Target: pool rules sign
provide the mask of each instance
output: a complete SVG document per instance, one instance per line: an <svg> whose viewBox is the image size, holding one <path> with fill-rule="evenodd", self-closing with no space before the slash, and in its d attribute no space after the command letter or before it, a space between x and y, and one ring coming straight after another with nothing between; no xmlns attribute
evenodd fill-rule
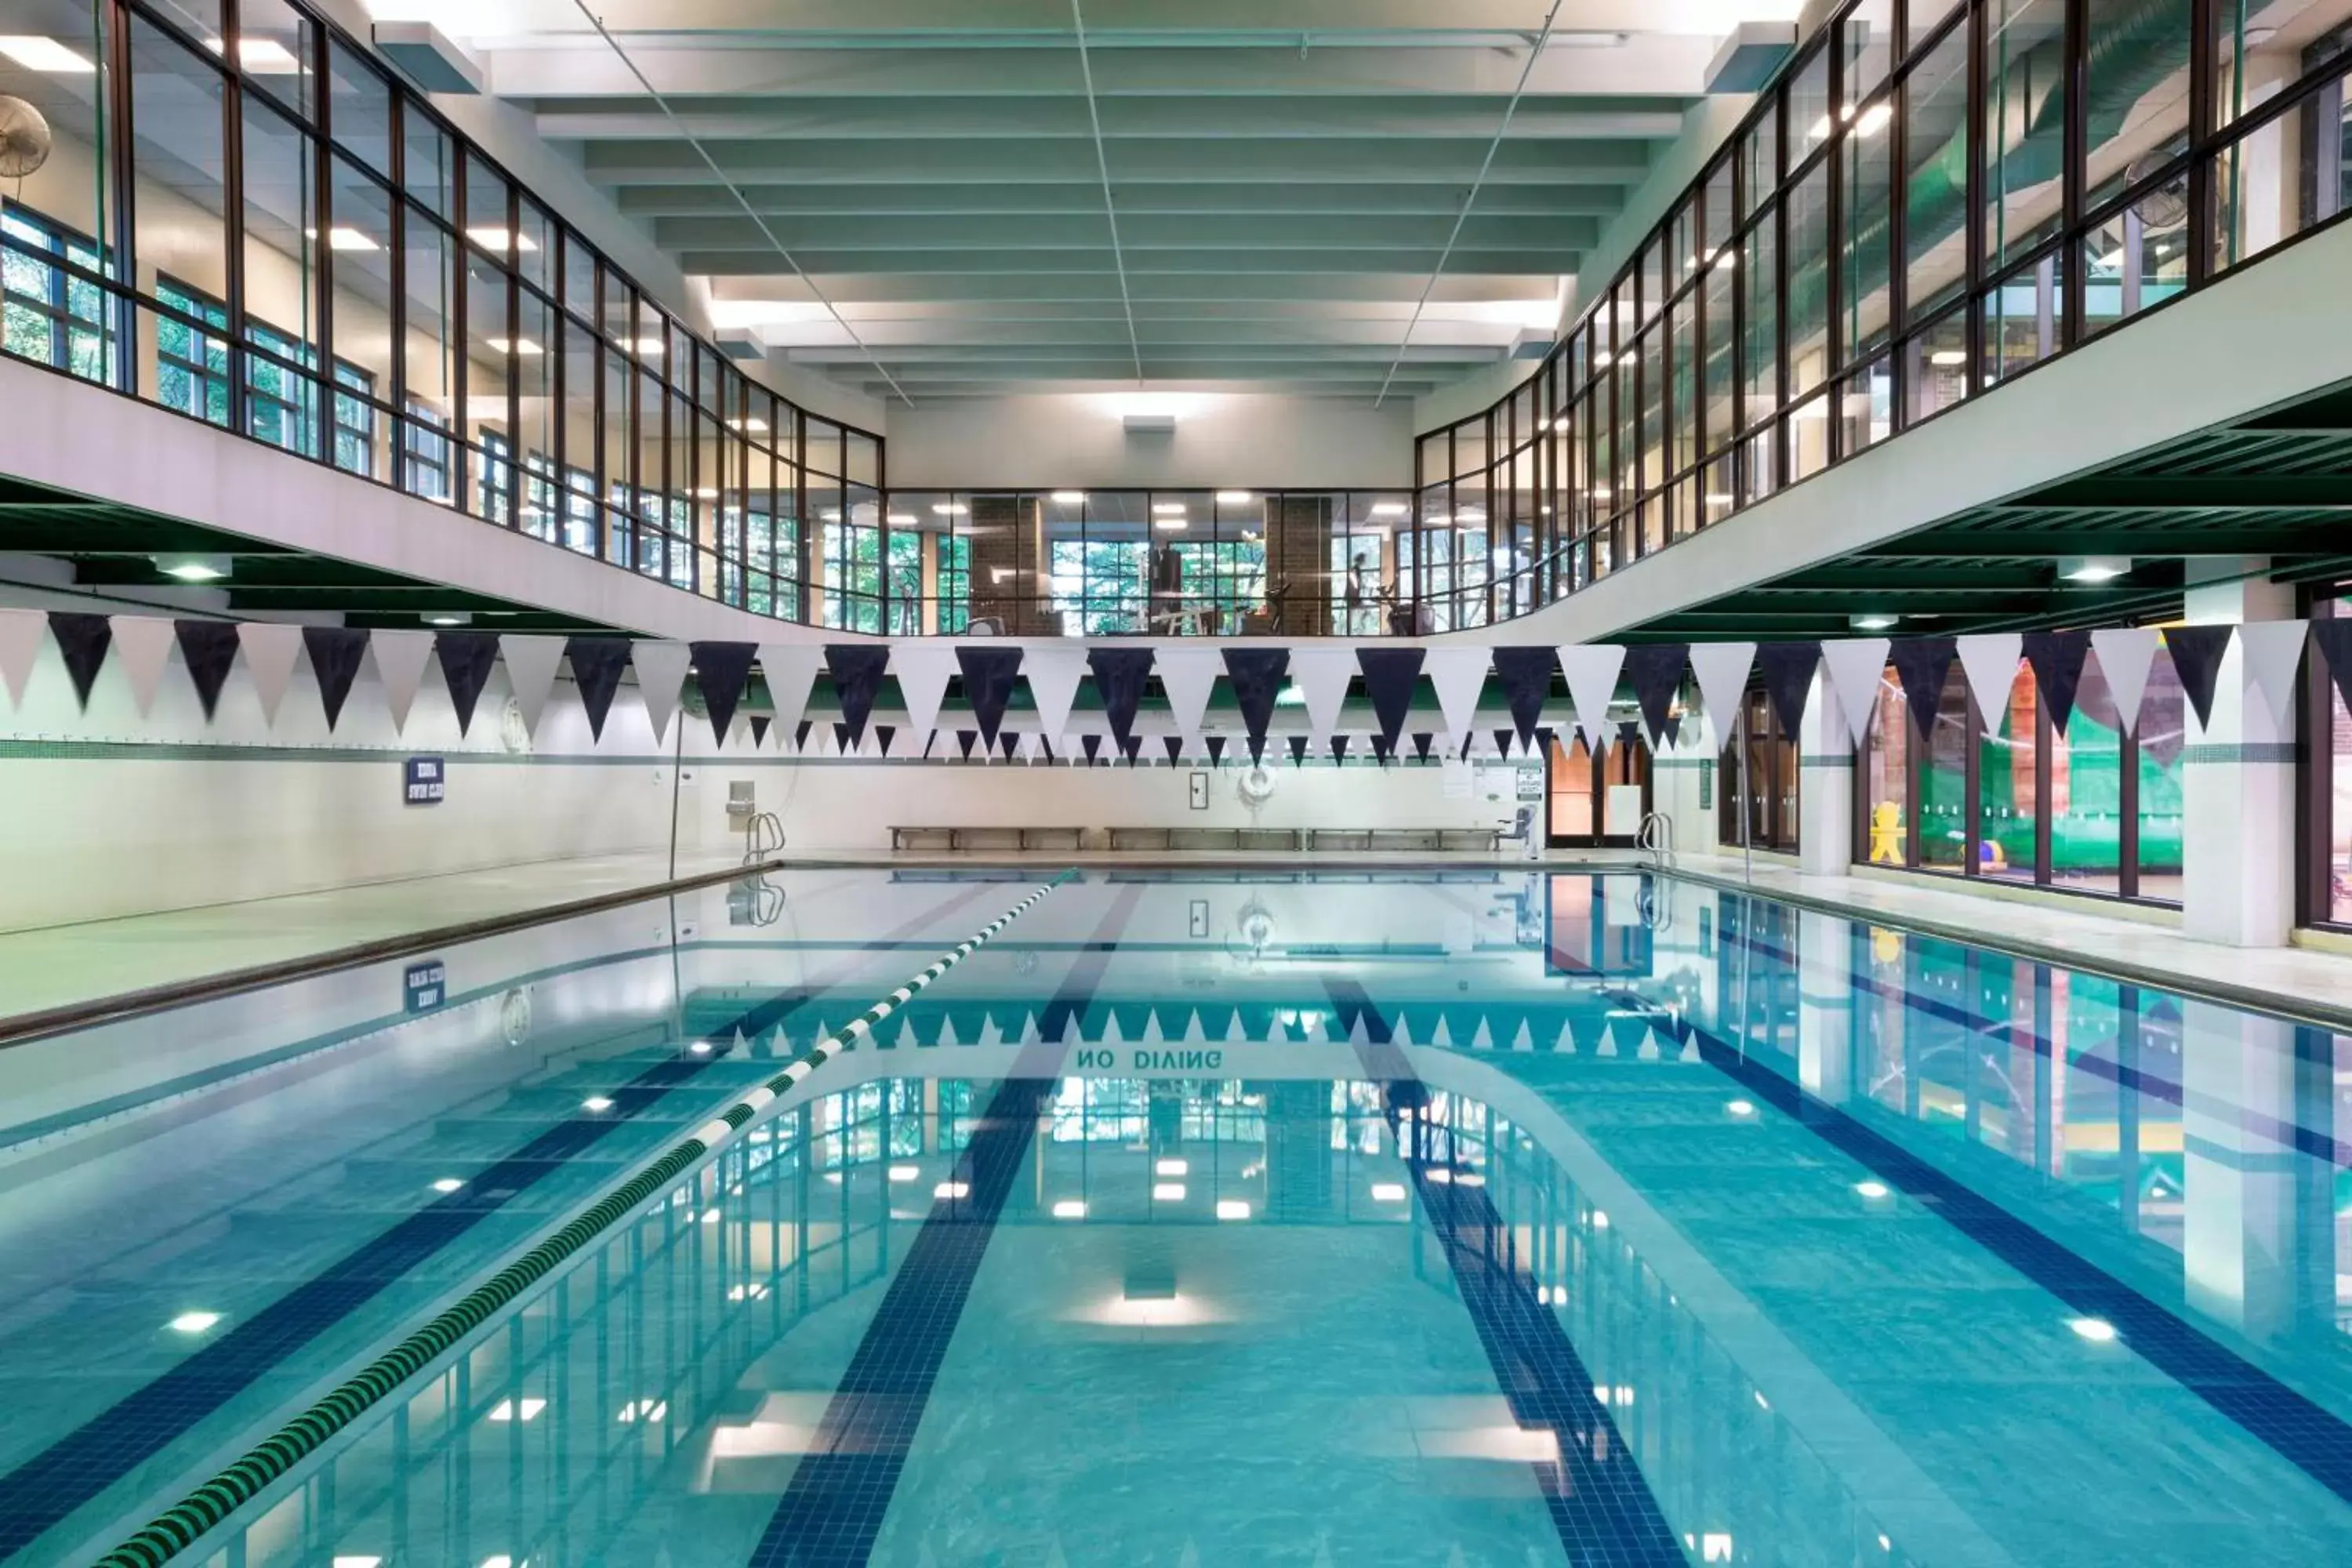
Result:
<svg viewBox="0 0 2352 1568"><path fill-rule="evenodd" d="M437 756L413 756L404 759L404 802L409 805L427 805L440 803L445 797L445 760Z"/></svg>

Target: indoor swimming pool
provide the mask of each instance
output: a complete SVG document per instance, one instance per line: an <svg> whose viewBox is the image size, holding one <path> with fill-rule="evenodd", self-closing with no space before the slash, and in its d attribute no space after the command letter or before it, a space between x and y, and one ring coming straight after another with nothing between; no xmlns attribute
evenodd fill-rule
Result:
<svg viewBox="0 0 2352 1568"><path fill-rule="evenodd" d="M697 892L9 1047L0 1066L0 1563L176 1563L220 1568L768 1568L846 1564L1999 1564L2338 1561L2352 1517L2345 1103L2352 1040L2326 1028L1645 873L1018 868L952 872L810 869ZM527 1264L535 1273L398 1378L347 1398L347 1379ZM174 1510L298 1430L300 1453L224 1517Z"/></svg>

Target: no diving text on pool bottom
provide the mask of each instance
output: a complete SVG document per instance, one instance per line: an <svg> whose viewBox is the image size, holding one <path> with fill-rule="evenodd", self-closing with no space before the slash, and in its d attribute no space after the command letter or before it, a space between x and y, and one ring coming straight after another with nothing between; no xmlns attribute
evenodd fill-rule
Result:
<svg viewBox="0 0 2352 1568"><path fill-rule="evenodd" d="M1225 1052L1217 1048L1162 1049L1135 1048L1124 1053L1107 1047L1091 1047L1077 1051L1074 1064L1079 1071L1118 1071L1123 1068L1134 1072L1177 1071L1214 1073L1222 1070Z"/></svg>

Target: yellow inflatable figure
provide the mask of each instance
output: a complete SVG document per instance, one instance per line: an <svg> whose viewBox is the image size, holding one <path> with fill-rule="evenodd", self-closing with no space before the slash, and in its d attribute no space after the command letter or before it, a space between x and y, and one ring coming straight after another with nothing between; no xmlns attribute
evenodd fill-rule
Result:
<svg viewBox="0 0 2352 1568"><path fill-rule="evenodd" d="M1881 802L1873 806L1870 818L1868 857L1872 864L1901 864L1903 859L1901 814L1897 804L1891 802Z"/></svg>

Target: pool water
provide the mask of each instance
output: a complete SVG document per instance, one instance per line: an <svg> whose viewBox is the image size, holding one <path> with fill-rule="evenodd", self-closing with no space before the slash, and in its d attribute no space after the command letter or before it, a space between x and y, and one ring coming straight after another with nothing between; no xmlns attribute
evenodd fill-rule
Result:
<svg viewBox="0 0 2352 1568"><path fill-rule="evenodd" d="M2339 1560L2352 1519L2352 1366L2344 1338L2344 1038L2323 1029L1660 878L1479 871L1438 875L1092 873L1062 885L926 987L175 1561L228 1565L921 1564L2137 1563ZM0 1053L11 1122L0 1144L0 1561L92 1562L377 1353L1034 889L1036 876L809 872L520 933L443 954L446 994L415 1005L414 963L368 968Z"/></svg>

